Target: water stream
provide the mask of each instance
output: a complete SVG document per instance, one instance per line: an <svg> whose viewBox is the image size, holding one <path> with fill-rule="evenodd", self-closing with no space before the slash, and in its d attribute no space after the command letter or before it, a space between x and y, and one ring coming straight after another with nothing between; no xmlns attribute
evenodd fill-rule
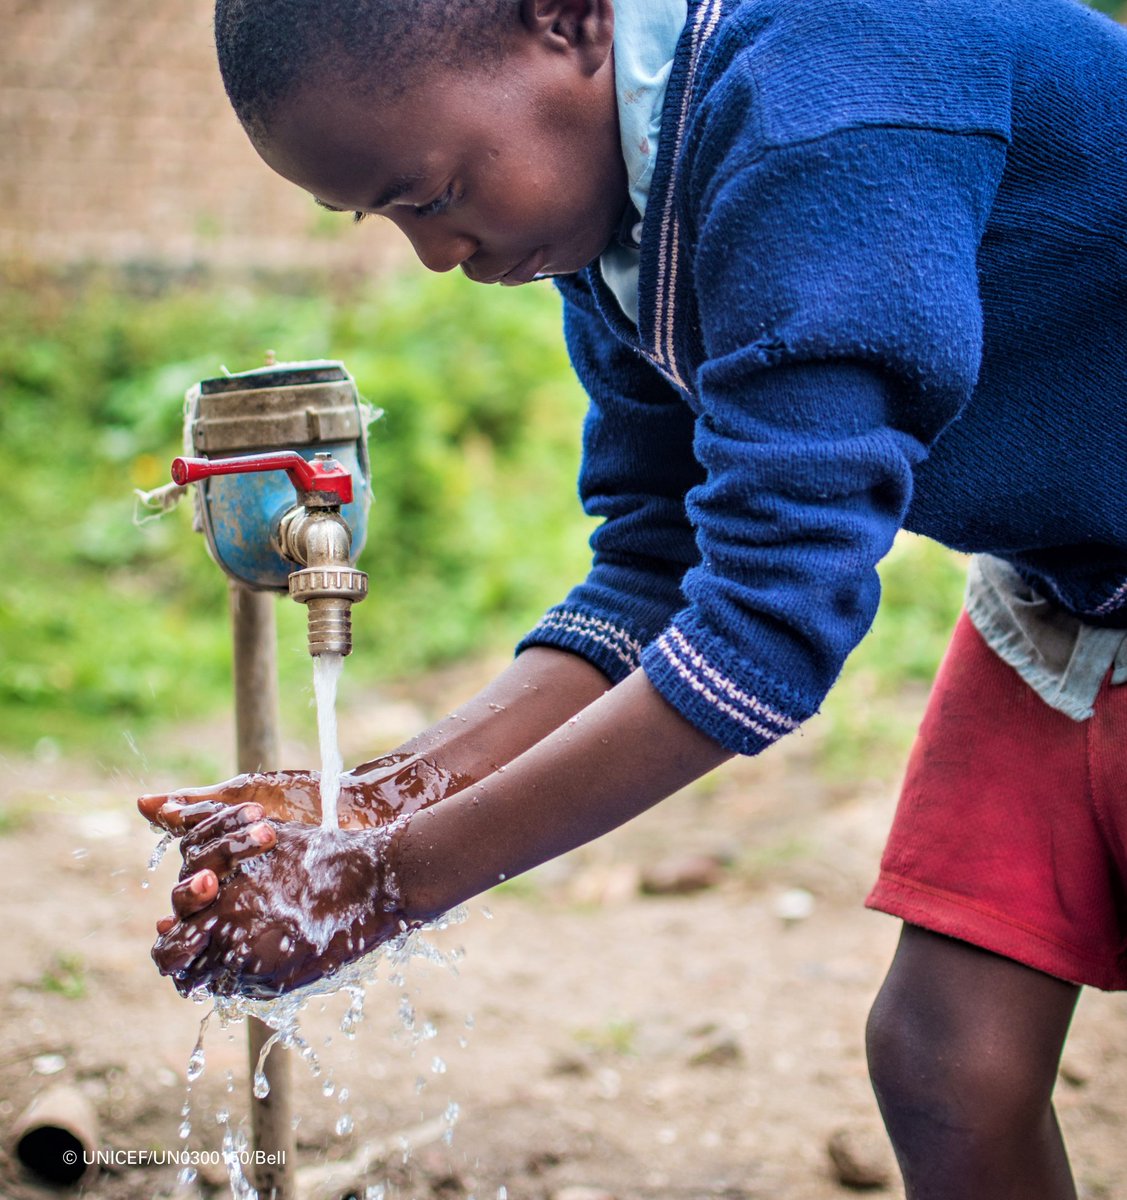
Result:
<svg viewBox="0 0 1127 1200"><path fill-rule="evenodd" d="M323 830L335 830L339 828L338 803L343 765L337 733L336 704L338 686L343 666L343 656L333 654L322 654L313 657L313 674L321 761L320 792Z"/></svg>

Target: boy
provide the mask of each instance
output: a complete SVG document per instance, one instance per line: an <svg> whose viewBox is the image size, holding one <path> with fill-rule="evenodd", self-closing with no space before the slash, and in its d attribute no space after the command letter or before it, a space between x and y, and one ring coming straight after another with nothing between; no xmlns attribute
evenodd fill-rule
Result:
<svg viewBox="0 0 1127 1200"><path fill-rule="evenodd" d="M814 713L878 603L877 564L901 526L980 554L967 607L933 694L871 904L906 920L901 944L869 1025L870 1070L911 1198L1075 1196L1051 1103L1051 1084L1080 984L1123 988L1127 812L1120 780L1127 691L1111 686L1127 620L1127 435L1122 414L1127 381L1127 35L1069 0L919 0L616 0L326 0L312 12L304 0L219 0L217 42L228 95L261 157L327 207L390 218L428 267L510 285L558 275L570 354L591 398L580 487L588 511L602 516L590 575L527 636L512 667L456 715L345 781L346 831L317 872L308 870L309 833L288 818L308 809L309 776L245 777L216 792L145 798L141 811L185 835L185 872L153 953L182 989L283 991L357 956L393 932L610 829L737 753L756 754ZM426 798L405 798L404 771L428 782Z"/></svg>

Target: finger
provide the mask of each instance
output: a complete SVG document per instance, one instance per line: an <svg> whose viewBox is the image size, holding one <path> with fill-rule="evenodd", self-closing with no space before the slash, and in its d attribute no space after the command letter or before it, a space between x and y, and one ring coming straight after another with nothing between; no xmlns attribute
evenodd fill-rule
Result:
<svg viewBox="0 0 1127 1200"><path fill-rule="evenodd" d="M152 956L161 974L168 975L186 971L192 963L208 946L211 935L210 930L198 924L190 923L180 923L168 932L159 936L152 949Z"/></svg>
<svg viewBox="0 0 1127 1200"><path fill-rule="evenodd" d="M215 995L248 994L243 988L244 969L249 963L253 963L254 948L245 940L239 939L232 942L210 942L208 946L190 965L176 984L184 995L200 987Z"/></svg>
<svg viewBox="0 0 1127 1200"><path fill-rule="evenodd" d="M176 797L144 796L138 802L138 807L151 823L168 832L178 836L183 835L190 823L197 824L211 816L223 811L225 806L216 801L207 801L185 804Z"/></svg>
<svg viewBox="0 0 1127 1200"><path fill-rule="evenodd" d="M138 810L151 824L159 824L159 813L161 809L168 801L168 796L164 793L143 795L137 799Z"/></svg>
<svg viewBox="0 0 1127 1200"><path fill-rule="evenodd" d="M182 811L200 804L212 805L208 813L219 811L237 799L248 799L243 790L252 785L257 777L250 775L240 775L217 784L191 789L178 789L174 792L147 794L140 797L137 802L140 811L149 821L175 833L182 832L183 827L179 819Z"/></svg>
<svg viewBox="0 0 1127 1200"><path fill-rule="evenodd" d="M172 890L171 897L174 912L182 921L205 908L213 902L218 894L218 879L213 871L203 870L179 882Z"/></svg>
<svg viewBox="0 0 1127 1200"><path fill-rule="evenodd" d="M156 923L156 928L159 936L167 933L176 923L177 919L173 914L159 919Z"/></svg>
<svg viewBox="0 0 1127 1200"><path fill-rule="evenodd" d="M189 813L185 819L186 832L182 842L182 852L186 855L189 848L200 847L211 840L244 830L247 825L263 820L264 810L259 803L247 802L234 806L211 806L209 812L197 814Z"/></svg>
<svg viewBox="0 0 1127 1200"><path fill-rule="evenodd" d="M184 862L183 877L207 869L220 878L227 877L238 863L272 850L277 841L276 832L270 824L263 822L239 830L200 844L185 845L183 849Z"/></svg>

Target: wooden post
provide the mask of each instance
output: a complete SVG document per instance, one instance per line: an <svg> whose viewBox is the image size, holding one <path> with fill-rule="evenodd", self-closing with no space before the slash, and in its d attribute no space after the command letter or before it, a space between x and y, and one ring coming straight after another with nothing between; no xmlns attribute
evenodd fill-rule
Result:
<svg viewBox="0 0 1127 1200"><path fill-rule="evenodd" d="M237 771L244 772L276 770L280 766L275 601L273 594L258 592L233 581L230 594L234 652L233 663L236 727ZM288 1056L272 1048L263 1067L270 1088L266 1097L259 1099L253 1095L253 1079L261 1049L273 1031L257 1018L248 1018L248 1045L252 1150L268 1161L253 1164L249 1173L261 1200L296 1200L295 1141L291 1118L291 1094Z"/></svg>

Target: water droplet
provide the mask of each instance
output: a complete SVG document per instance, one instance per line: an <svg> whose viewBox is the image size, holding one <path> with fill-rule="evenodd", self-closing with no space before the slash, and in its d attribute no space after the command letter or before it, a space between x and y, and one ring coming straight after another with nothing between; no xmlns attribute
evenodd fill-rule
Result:
<svg viewBox="0 0 1127 1200"><path fill-rule="evenodd" d="M215 1115L216 1123L220 1125L225 1125L229 1120L230 1117L229 1110L224 1107L217 1110Z"/></svg>
<svg viewBox="0 0 1127 1200"><path fill-rule="evenodd" d="M254 1076L253 1081L253 1095L258 1099L264 1099L269 1095L270 1087L268 1079L263 1071L257 1071Z"/></svg>
<svg viewBox="0 0 1127 1200"><path fill-rule="evenodd" d="M193 1083L202 1075L205 1068L205 1054L202 1044L197 1044L189 1058L186 1075L188 1082Z"/></svg>
<svg viewBox="0 0 1127 1200"><path fill-rule="evenodd" d="M413 1030L415 1023L415 1011L408 998L404 996L402 996L398 1011L399 1018L404 1026L408 1031Z"/></svg>
<svg viewBox="0 0 1127 1200"><path fill-rule="evenodd" d="M190 1186L195 1180L197 1176L197 1172L195 1168L189 1167L185 1167L178 1172L177 1181L179 1186L184 1187Z"/></svg>
<svg viewBox="0 0 1127 1200"><path fill-rule="evenodd" d="M443 1074L446 1072L447 1068L445 1061L440 1057L436 1056L433 1060L431 1066L431 1071L436 1074Z"/></svg>
<svg viewBox="0 0 1127 1200"><path fill-rule="evenodd" d="M343 1087L339 1089L338 1100L339 1103L344 1104L348 1099L350 1094L348 1087Z"/></svg>
<svg viewBox="0 0 1127 1200"><path fill-rule="evenodd" d="M507 1188L503 1185L498 1188L497 1195L497 1200L508 1200L508 1195Z"/></svg>
<svg viewBox="0 0 1127 1200"><path fill-rule="evenodd" d="M148 861L147 868L150 871L155 871L161 862L168 847L174 839L172 833L164 833L155 846Z"/></svg>
<svg viewBox="0 0 1127 1200"><path fill-rule="evenodd" d="M191 1123L189 1119L185 1119L179 1126L178 1132L180 1139L185 1140L190 1136L191 1130Z"/></svg>
<svg viewBox="0 0 1127 1200"><path fill-rule="evenodd" d="M488 906L482 906L480 911L485 919L492 920L494 915Z"/></svg>
<svg viewBox="0 0 1127 1200"><path fill-rule="evenodd" d="M328 1078L322 1086L322 1094L327 1098L333 1096L335 1089L335 1084L331 1078Z"/></svg>
<svg viewBox="0 0 1127 1200"><path fill-rule="evenodd" d="M72 851L72 857L78 860L85 858L89 852L87 848L77 848Z"/></svg>
<svg viewBox="0 0 1127 1200"><path fill-rule="evenodd" d="M335 1126L335 1130L338 1136L345 1136L351 1133L354 1127L352 1118L347 1114L343 1114L338 1120Z"/></svg>

